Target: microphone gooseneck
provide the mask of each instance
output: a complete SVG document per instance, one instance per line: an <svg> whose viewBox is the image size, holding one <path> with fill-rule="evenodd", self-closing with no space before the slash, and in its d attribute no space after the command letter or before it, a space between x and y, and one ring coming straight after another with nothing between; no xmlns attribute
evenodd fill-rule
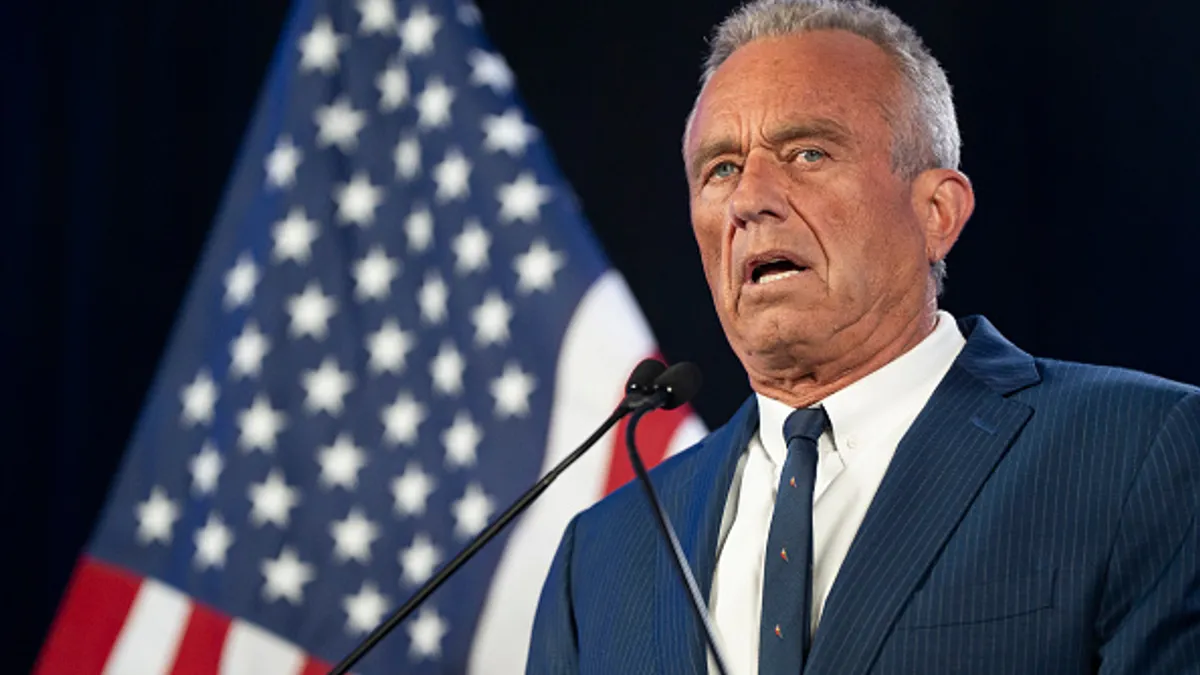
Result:
<svg viewBox="0 0 1200 675"><path fill-rule="evenodd" d="M642 417L657 408L674 409L689 401L699 390L701 379L699 368L687 361L666 368L654 381L654 392L633 412L626 430L626 448L635 473L649 500L660 530L671 550L677 571L688 592L693 609L702 627L716 667L721 675L728 675L728 669L715 636L715 632L703 597L670 521L653 486L636 446L636 428Z"/></svg>
<svg viewBox="0 0 1200 675"><path fill-rule="evenodd" d="M468 543L466 547L419 588L408 600L377 627L349 654L330 671L328 675L344 675L385 637L409 616L434 592L462 566L540 496L551 483L623 418L636 410L643 409L647 401L657 395L658 381L671 370L657 360L645 359L636 366L626 383L624 398L609 416L584 442L516 500L494 521Z"/></svg>

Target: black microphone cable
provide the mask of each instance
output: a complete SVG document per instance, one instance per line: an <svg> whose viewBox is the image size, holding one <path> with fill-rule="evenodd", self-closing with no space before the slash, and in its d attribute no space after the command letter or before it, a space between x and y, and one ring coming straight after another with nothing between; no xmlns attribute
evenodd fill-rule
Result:
<svg viewBox="0 0 1200 675"><path fill-rule="evenodd" d="M716 638L706 604L668 516L663 508L636 447L635 430L642 417L657 408L674 409L689 401L700 389L701 379L699 368L689 362L681 362L668 368L654 381L653 392L634 410L626 429L626 447L632 466L651 504L660 530L671 550L677 571L688 592L695 613L703 628L715 665L721 675L728 675L728 670Z"/></svg>

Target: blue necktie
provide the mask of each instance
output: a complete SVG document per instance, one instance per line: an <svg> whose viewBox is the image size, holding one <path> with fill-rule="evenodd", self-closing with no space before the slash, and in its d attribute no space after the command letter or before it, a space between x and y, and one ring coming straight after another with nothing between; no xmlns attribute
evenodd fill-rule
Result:
<svg viewBox="0 0 1200 675"><path fill-rule="evenodd" d="M784 432L788 453L782 472L768 537L764 568L759 665L759 675L799 675L803 670L809 647L812 588L812 515L813 493L818 456L817 441L829 422L823 408L807 408L794 411L785 421Z"/></svg>

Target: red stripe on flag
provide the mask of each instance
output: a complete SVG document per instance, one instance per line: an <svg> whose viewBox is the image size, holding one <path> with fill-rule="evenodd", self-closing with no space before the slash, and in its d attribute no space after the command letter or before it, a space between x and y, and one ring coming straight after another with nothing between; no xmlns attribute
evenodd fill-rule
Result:
<svg viewBox="0 0 1200 675"><path fill-rule="evenodd" d="M652 468L664 459L671 441L679 427L693 413L688 405L672 410L656 411L645 416L639 424L637 430L637 446L641 453L641 459L648 469ZM633 469L629 460L626 442L626 433L628 422L627 418L620 422L617 428L618 437L615 439L605 491L606 495L616 490L634 477Z"/></svg>
<svg viewBox="0 0 1200 675"><path fill-rule="evenodd" d="M332 669L332 665L309 656L300 675L326 675Z"/></svg>
<svg viewBox="0 0 1200 675"><path fill-rule="evenodd" d="M202 604L193 602L186 629L178 648L171 675L212 675L219 672L223 646L230 626L230 619Z"/></svg>
<svg viewBox="0 0 1200 675"><path fill-rule="evenodd" d="M648 468L652 468L662 461L678 428L692 413L690 406L684 406L671 410L661 410L647 414L638 425L637 444L642 461ZM628 456L626 441L626 434L629 420L627 416L617 425L604 494L609 494L625 484L634 477L634 472ZM661 354L655 354L651 358L662 360Z"/></svg>
<svg viewBox="0 0 1200 675"><path fill-rule="evenodd" d="M102 672L137 594L141 581L138 577L118 568L85 556L80 559L34 671L34 675L76 675Z"/></svg>

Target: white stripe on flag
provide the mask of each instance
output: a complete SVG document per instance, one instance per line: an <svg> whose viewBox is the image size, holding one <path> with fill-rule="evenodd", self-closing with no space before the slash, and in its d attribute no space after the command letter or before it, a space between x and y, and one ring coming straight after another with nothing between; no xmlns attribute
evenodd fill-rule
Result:
<svg viewBox="0 0 1200 675"><path fill-rule="evenodd" d="M163 675L170 672L191 611L190 601L185 595L174 589L152 579L146 579L141 585L104 670L104 675Z"/></svg>
<svg viewBox="0 0 1200 675"><path fill-rule="evenodd" d="M708 432L707 428L697 415L693 414L687 417L678 427L672 437L667 449L666 456L672 456L692 446L704 437Z"/></svg>
<svg viewBox="0 0 1200 675"><path fill-rule="evenodd" d="M524 672L529 639L541 587L566 524L573 516L600 498L606 485L614 439L612 431L562 475L517 521L491 584L473 644L468 672L474 675ZM584 296L566 332L558 360L555 389L543 475L582 442L591 431L610 414L622 395L627 377L633 366L656 351L655 341L623 278L612 270L598 279Z"/></svg>
<svg viewBox="0 0 1200 675"><path fill-rule="evenodd" d="M292 644L257 626L240 620L233 620L222 652L219 671L220 675L295 675L301 672L306 658L304 653Z"/></svg>

